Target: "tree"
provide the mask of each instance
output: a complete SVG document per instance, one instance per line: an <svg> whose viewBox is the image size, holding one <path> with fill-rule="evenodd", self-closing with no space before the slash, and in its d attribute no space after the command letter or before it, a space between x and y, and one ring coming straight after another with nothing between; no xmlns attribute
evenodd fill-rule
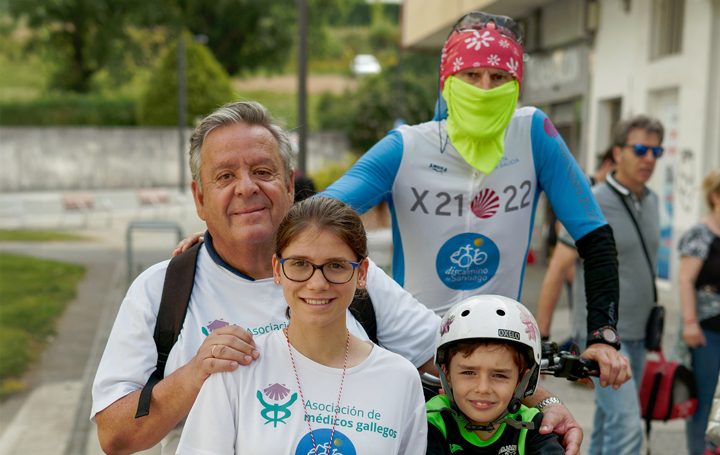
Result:
<svg viewBox="0 0 720 455"><path fill-rule="evenodd" d="M228 72L234 74L242 70L253 70L261 66L281 70L291 54L296 38L297 0L0 0L9 13L16 18L25 17L29 27L42 31L41 45L51 48L60 64L52 83L52 87L84 93L90 90L92 76L114 60L121 60L133 42L128 33L129 26L146 27L165 27L171 36L181 29L208 36L208 45ZM309 0L310 21L309 34L310 47L325 40L324 28L329 16L348 9L344 0Z"/></svg>
<svg viewBox="0 0 720 455"><path fill-rule="evenodd" d="M16 18L26 17L28 26L42 31L39 35L43 45L49 45L53 50L60 64L52 82L53 87L82 93L90 91L90 81L93 74L106 65L109 60L127 39L126 28L129 24L152 20L154 10L148 1L140 0L24 0L6 2L7 11ZM164 0L154 0L155 6Z"/></svg>
<svg viewBox="0 0 720 455"><path fill-rule="evenodd" d="M203 34L209 37L208 45L220 62L231 75L244 70L252 70L262 67L278 71L284 67L295 45L297 33L297 0L179 0L185 26L194 34ZM309 44L311 48L322 47L321 43L325 38L324 30L329 17L340 13L347 8L346 0L308 0L309 22Z"/></svg>
<svg viewBox="0 0 720 455"><path fill-rule="evenodd" d="M327 93L322 96L318 105L318 115L321 129L338 129L347 132L353 150L358 153L364 153L387 134L391 130L396 119L396 66L390 66L377 76L367 77L356 92L348 92L338 96ZM438 81L437 70L439 61L437 57L405 53L403 57L402 86L402 103L400 115L405 122L412 125L431 120L438 94Z"/></svg>
<svg viewBox="0 0 720 455"><path fill-rule="evenodd" d="M230 81L228 75L206 46L186 38L186 66L188 125L192 125L194 117L207 115L215 109L228 102L233 101L233 96ZM177 42L170 46L162 60L161 64L152 76L140 101L138 111L138 124L143 125L176 125L178 117L177 112L178 103L177 98Z"/></svg>

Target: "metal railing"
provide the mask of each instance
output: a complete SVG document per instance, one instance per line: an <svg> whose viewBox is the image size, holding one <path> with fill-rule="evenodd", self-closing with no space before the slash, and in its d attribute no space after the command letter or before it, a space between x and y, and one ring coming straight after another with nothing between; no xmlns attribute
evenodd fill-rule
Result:
<svg viewBox="0 0 720 455"><path fill-rule="evenodd" d="M176 231L178 238L177 237L178 244L184 237L184 235L180 224L176 222L164 221L132 221L128 226L126 233L127 274L127 282L130 283L134 277L132 272L133 262L132 232L136 231Z"/></svg>

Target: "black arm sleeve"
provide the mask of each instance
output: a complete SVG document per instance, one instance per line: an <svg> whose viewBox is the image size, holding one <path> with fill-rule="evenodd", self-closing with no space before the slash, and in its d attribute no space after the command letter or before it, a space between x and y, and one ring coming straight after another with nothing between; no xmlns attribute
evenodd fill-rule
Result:
<svg viewBox="0 0 720 455"><path fill-rule="evenodd" d="M427 446L426 455L450 455L450 451L449 444L442 432L432 424L428 423Z"/></svg>
<svg viewBox="0 0 720 455"><path fill-rule="evenodd" d="M605 225L590 232L576 242L579 256L583 259L585 289L588 313L587 320L587 329L589 333L601 327L607 326L616 327L618 314L619 288L617 253L612 230L609 225Z"/></svg>
<svg viewBox="0 0 720 455"><path fill-rule="evenodd" d="M557 435L554 433L544 435L539 433L539 429L541 425L543 414L539 412L533 419L535 426L535 430L529 430L526 437L525 446L525 455L564 455L565 451L560 442Z"/></svg>

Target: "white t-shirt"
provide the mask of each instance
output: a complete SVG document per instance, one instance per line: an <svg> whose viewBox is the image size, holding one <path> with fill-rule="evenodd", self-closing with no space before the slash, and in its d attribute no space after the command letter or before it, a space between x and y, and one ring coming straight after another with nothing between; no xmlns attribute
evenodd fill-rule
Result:
<svg viewBox="0 0 720 455"><path fill-rule="evenodd" d="M177 341L170 353L165 371L166 376L185 365L194 357L205 338L213 329L234 323L258 335L278 330L286 326L288 321L285 316L286 305L281 286L275 284L272 278L252 281L224 263L205 243L199 251L194 285L184 324ZM156 367L157 351L153 336L168 260L151 267L140 275L131 285L119 311L96 375L92 390L93 398L91 417L93 421L96 414L126 395L142 388ZM378 340L383 347L410 360L417 368L433 357L435 331L439 326L440 319L418 302L374 264L370 261L367 286L376 314ZM163 454L174 454L184 420L162 440ZM347 326L352 334L364 340L369 339L362 327L347 311Z"/></svg>
<svg viewBox="0 0 720 455"><path fill-rule="evenodd" d="M179 455L281 454L312 455L313 444L310 432L312 428L318 455L393 454L421 455L425 453L427 440L427 424L424 398L417 370L407 360L376 346L367 359L358 366L347 368L331 447L330 440L343 370L324 366L309 359L293 348L293 356L301 387L301 394L290 357L286 338L281 330L255 339L258 346L266 355L250 365L228 373L213 374L206 381L188 417L177 451ZM302 398L304 396L307 418L303 409Z"/></svg>

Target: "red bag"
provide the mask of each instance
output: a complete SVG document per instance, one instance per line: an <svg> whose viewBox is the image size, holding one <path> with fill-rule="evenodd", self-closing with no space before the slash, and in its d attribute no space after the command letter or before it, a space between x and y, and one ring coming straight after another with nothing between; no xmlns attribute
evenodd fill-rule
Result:
<svg viewBox="0 0 720 455"><path fill-rule="evenodd" d="M697 389L693 372L676 362L667 362L662 353L658 350L659 360L647 360L642 382L639 391L642 415L645 420L666 420L689 417L694 414L697 408Z"/></svg>
<svg viewBox="0 0 720 455"><path fill-rule="evenodd" d="M648 454L650 453L649 444L651 425L651 420L666 420L689 417L696 412L698 403L696 382L693 372L677 362L670 362L666 361L661 351L657 351L660 360L647 360L639 392L639 396L642 416L646 423L646 431L648 442Z"/></svg>

